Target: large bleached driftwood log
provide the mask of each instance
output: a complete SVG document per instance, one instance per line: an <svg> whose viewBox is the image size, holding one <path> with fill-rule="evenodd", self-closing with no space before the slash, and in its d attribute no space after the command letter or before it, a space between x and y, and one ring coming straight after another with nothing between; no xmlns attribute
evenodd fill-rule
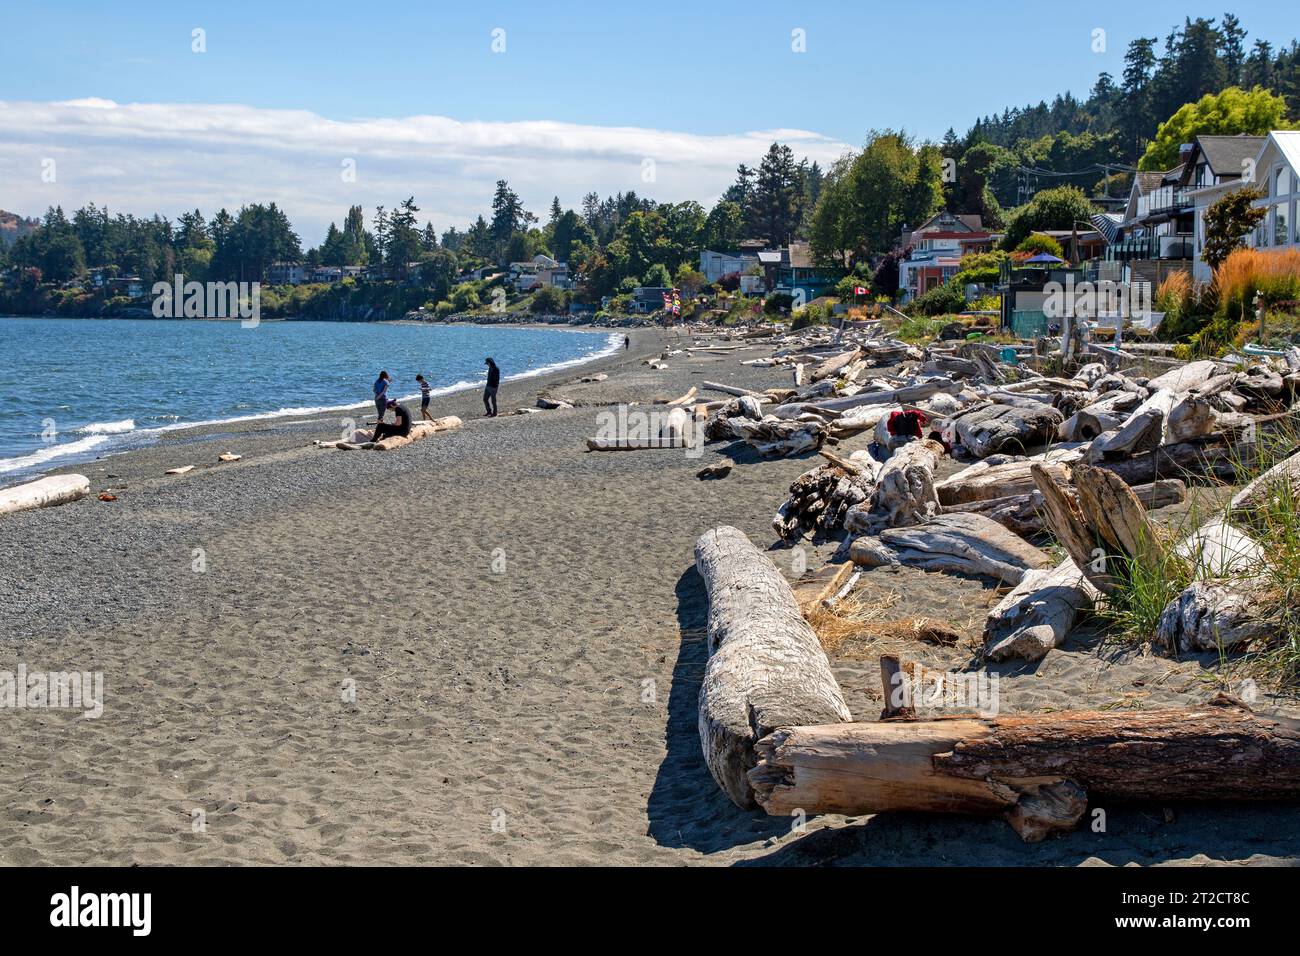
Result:
<svg viewBox="0 0 1300 956"><path fill-rule="evenodd" d="M988 461L981 461L935 484L941 505L946 506L1032 493L1036 487L1029 469L1035 463L1069 464L1080 459L1083 453L1082 447L1077 446L1059 446L1042 455L993 464Z"/></svg>
<svg viewBox="0 0 1300 956"><path fill-rule="evenodd" d="M1032 538L1048 530L1044 518L1044 502L1042 494L1036 490L1029 493L942 507L944 513L962 512L984 514L1023 537ZM1165 479L1148 485L1133 486L1132 490L1145 509L1152 510L1183 502L1188 497L1185 483L1177 479Z"/></svg>
<svg viewBox="0 0 1300 956"><path fill-rule="evenodd" d="M359 430L353 434L353 441L314 441L315 446L325 448L334 448L344 450L355 450L360 449L385 451L394 450L439 433L459 428L463 423L458 416L446 416L432 421L413 423L408 436L391 436L376 443L369 440L370 430Z"/></svg>
<svg viewBox="0 0 1300 956"><path fill-rule="evenodd" d="M997 404L978 406L953 420L957 436L963 445L977 458L986 458L1004 449L1019 451L1044 444L1055 439L1057 431L1064 419L1060 412L1051 406L1034 403L1028 407Z"/></svg>
<svg viewBox="0 0 1300 956"><path fill-rule="evenodd" d="M1146 386L1153 392L1163 389L1168 389L1178 393L1185 393L1226 370L1226 366L1211 360L1201 360L1188 363L1163 374L1149 381Z"/></svg>
<svg viewBox="0 0 1300 956"><path fill-rule="evenodd" d="M1267 641L1279 632L1279 623L1260 611L1265 605L1266 580L1259 576L1215 581L1195 581L1166 606L1158 622L1156 640L1170 652L1187 653L1207 651L1226 652L1239 650L1252 643Z"/></svg>
<svg viewBox="0 0 1300 956"><path fill-rule="evenodd" d="M730 427L736 436L742 438L764 456L773 458L794 456L818 449L824 443L827 433L826 426L816 422L782 420L769 416L760 421L741 418L730 418Z"/></svg>
<svg viewBox="0 0 1300 956"><path fill-rule="evenodd" d="M1060 646L1073 628L1080 614L1087 610L1100 593L1086 578L1072 560L1067 558L1053 570L1028 570L1022 580L991 612L985 624L985 655L994 662L1010 659L1039 660L1054 648Z"/></svg>
<svg viewBox="0 0 1300 956"><path fill-rule="evenodd" d="M750 775L757 801L770 815L785 816L795 811L857 815L895 811L1003 816L1027 842L1076 826L1090 801L1138 801L1271 800L1300 798L1300 721L1257 715L1232 705L1147 711L1070 711L1046 714L785 727L758 742L759 762Z"/></svg>
<svg viewBox="0 0 1300 956"><path fill-rule="evenodd" d="M850 546L850 556L855 563L872 566L897 563L926 570L990 576L1012 585L1018 584L1028 569L1051 567L1052 561L1046 554L991 519L975 514L941 514L915 526L884 530L877 539L866 535L855 539Z"/></svg>
<svg viewBox="0 0 1300 956"><path fill-rule="evenodd" d="M874 534L886 528L899 527L918 523L939 510L939 504L934 485L934 469L943 453L943 446L931 440L916 440L907 443L893 453L880 470L877 481L868 501L849 508L844 519L845 529L855 534Z"/></svg>
<svg viewBox="0 0 1300 956"><path fill-rule="evenodd" d="M695 547L696 566L708 592L708 659L699 697L699 730L705 760L716 782L739 807L754 807L753 795L746 774L755 765L754 742L779 726L847 721L852 718L816 634L804 619L789 585L774 564L734 527L722 526L702 534Z"/></svg>
<svg viewBox="0 0 1300 956"><path fill-rule="evenodd" d="M1300 451L1274 465L1242 488L1232 499L1231 508L1234 520L1249 522L1256 520L1260 509L1268 506L1271 501L1291 506L1300 498Z"/></svg>
<svg viewBox="0 0 1300 956"><path fill-rule="evenodd" d="M1137 452L1148 451L1163 444L1165 420L1177 397L1173 390L1163 389L1155 392L1133 411L1119 429L1104 433L1093 441L1088 456L1090 461L1097 462L1129 456Z"/></svg>
<svg viewBox="0 0 1300 956"><path fill-rule="evenodd" d="M67 474L47 477L6 489L0 490L0 515L64 504L77 500L89 494L91 485L85 475Z"/></svg>
<svg viewBox="0 0 1300 956"><path fill-rule="evenodd" d="M855 348L847 352L830 358L817 366L812 372L811 381L819 381L836 375L856 360L861 354L861 348Z"/></svg>

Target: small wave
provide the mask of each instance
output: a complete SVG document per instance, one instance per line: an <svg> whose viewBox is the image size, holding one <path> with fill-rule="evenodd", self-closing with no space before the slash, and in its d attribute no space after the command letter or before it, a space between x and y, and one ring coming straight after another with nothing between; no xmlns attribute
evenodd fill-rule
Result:
<svg viewBox="0 0 1300 956"><path fill-rule="evenodd" d="M136 427L133 419L125 419L120 421L91 423L76 429L77 433L96 435L102 435L119 434L131 431Z"/></svg>
<svg viewBox="0 0 1300 956"><path fill-rule="evenodd" d="M83 453L109 440L107 435L94 435L72 442L52 445L27 455L8 459L0 459L0 474L31 468L45 463L59 457Z"/></svg>

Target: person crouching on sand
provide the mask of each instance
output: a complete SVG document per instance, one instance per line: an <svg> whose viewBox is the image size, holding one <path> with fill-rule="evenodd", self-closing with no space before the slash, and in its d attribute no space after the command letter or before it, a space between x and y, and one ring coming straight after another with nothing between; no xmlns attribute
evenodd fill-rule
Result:
<svg viewBox="0 0 1300 956"><path fill-rule="evenodd" d="M391 380L387 371L381 371L373 386L374 392L374 399L377 416L376 426L382 425L386 406L388 408L387 390Z"/></svg>
<svg viewBox="0 0 1300 956"><path fill-rule="evenodd" d="M488 357L484 362L488 367L488 373L487 382L483 394L486 417L496 417L498 413L496 398L500 381L500 370L492 358Z"/></svg>
<svg viewBox="0 0 1300 956"><path fill-rule="evenodd" d="M433 417L429 411L429 407L431 394L431 386L422 374L416 374L416 381L420 384L421 396L421 403L420 407L421 419L425 421L432 421Z"/></svg>
<svg viewBox="0 0 1300 956"><path fill-rule="evenodd" d="M411 429L411 417L409 412L405 407L394 400L389 400L386 405L387 409L393 410L397 420L395 424L387 424L381 421L377 424L372 441L379 442L386 438L395 436L408 437Z"/></svg>

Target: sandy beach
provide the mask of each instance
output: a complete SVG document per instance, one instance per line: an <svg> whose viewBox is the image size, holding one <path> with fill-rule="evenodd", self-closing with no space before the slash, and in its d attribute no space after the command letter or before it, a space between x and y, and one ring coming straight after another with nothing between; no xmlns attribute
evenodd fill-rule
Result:
<svg viewBox="0 0 1300 956"><path fill-rule="evenodd" d="M713 783L700 753L695 704L704 663L705 594L692 560L697 536L717 524L735 524L763 549L777 542L769 521L793 479L816 463L807 457L763 462L739 443L711 443L698 458L676 450L589 454L582 443L611 404L676 397L706 379L755 388L787 383L788 372L741 366L747 353L675 355L661 371L643 364L674 341L672 333L633 329L631 348L582 367L504 385L499 419L484 419L477 391L437 398L433 414L462 416L465 427L385 454L317 449L311 440L338 438L338 415L275 419L169 433L156 446L65 469L89 476L93 495L74 504L0 518L0 669L103 671L105 712L97 720L59 709L0 713L0 864L407 864L1024 865L1287 864L1300 859L1300 819L1292 806L1220 804L1107 808L1107 824L1027 846L1001 821L897 815L813 818L801 833L788 820L737 809ZM1145 708L1208 700L1222 686L1210 661L1144 656L1083 633L1039 663L998 666L1002 709ZM967 665L996 592L989 582L911 570L868 572L860 589L883 608L945 620L968 640L949 649L911 642L906 655L936 668ZM894 644L853 639L836 648L831 661L855 718L874 719L881 706L877 658ZM571 399L577 408L514 416L542 392ZM698 481L694 472L731 456L739 464L724 481ZM819 567L835 547L807 545L808 566ZM776 549L771 557L794 580L792 552ZM190 463L198 467L181 477L162 473ZM220 452L243 455L239 462L216 464ZM1298 710L1266 698L1259 709ZM577 382L599 370L606 381Z"/></svg>

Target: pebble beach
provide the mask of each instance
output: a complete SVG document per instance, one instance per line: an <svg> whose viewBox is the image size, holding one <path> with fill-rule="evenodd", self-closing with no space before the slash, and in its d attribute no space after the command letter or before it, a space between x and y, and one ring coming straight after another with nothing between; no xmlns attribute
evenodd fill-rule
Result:
<svg viewBox="0 0 1300 956"><path fill-rule="evenodd" d="M105 691L102 717L55 709L0 712L0 864L917 865L1294 865L1300 855L1300 823L1291 807L1267 804L1106 807L1105 823L1028 846L1000 821L893 814L810 818L805 826L733 806L709 776L695 725L707 602L692 560L696 538L721 523L741 528L794 581L799 570L770 525L791 481L818 462L816 455L762 461L741 443L712 443L696 456L678 448L591 454L583 443L613 406L675 398L707 380L753 389L788 383L788 372L740 364L759 352L679 353L655 370L645 360L692 343L677 332L633 329L630 349L551 375L504 383L498 419L484 419L477 390L438 397L431 413L462 417L464 426L390 452L322 450L312 440L338 438L338 415L277 418L170 432L155 445L66 469L89 477L92 496L68 505L0 517L0 669L102 671ZM1203 702L1223 687L1211 661L1145 655L1086 630L1039 663L995 665L1004 711L1140 708ZM882 613L940 619L963 637L955 646L854 638L831 650L831 663L855 718L873 720L881 708L878 656L900 652L931 667L961 669L971 662L996 591L989 582L911 569L868 571L858 588ZM695 472L731 458L737 464L724 480L700 481ZM575 406L523 414L544 393ZM816 569L836 546L806 544L804 558Z"/></svg>

